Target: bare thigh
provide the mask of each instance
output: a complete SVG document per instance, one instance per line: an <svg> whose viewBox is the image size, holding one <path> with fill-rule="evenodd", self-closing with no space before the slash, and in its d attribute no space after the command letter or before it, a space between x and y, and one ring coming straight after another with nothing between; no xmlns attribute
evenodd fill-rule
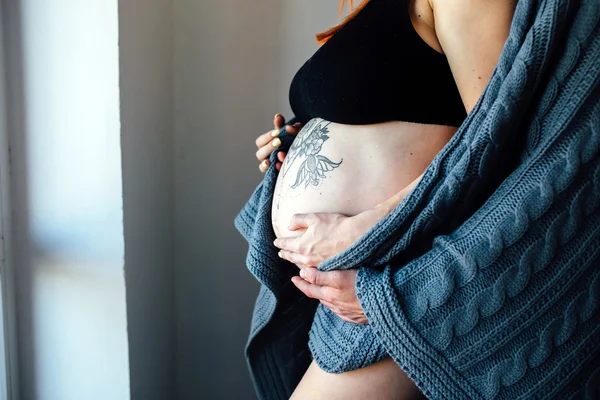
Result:
<svg viewBox="0 0 600 400"><path fill-rule="evenodd" d="M392 359L388 357L380 362L362 369L340 374L331 374L324 371L313 361L289 400L292 400L412 400L424 398L416 386Z"/></svg>

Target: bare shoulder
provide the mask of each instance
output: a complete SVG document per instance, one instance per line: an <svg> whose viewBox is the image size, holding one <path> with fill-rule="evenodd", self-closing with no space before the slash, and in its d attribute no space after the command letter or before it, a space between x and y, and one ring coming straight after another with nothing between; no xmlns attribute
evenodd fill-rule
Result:
<svg viewBox="0 0 600 400"><path fill-rule="evenodd" d="M517 0L427 0L433 14L434 27L436 37L447 58L465 106L469 112L481 95L498 61L501 51L508 36Z"/></svg>

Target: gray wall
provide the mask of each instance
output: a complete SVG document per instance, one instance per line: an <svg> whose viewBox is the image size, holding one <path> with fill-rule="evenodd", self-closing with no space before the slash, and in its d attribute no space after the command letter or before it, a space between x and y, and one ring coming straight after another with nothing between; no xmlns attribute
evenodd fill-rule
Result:
<svg viewBox="0 0 600 400"><path fill-rule="evenodd" d="M174 398L176 349L175 345L173 241L172 217L173 213L172 159L172 13L170 0L119 0L119 47L122 157L125 258L131 396L133 400L162 400Z"/></svg>
<svg viewBox="0 0 600 400"><path fill-rule="evenodd" d="M253 391L243 356L257 284L245 267L246 244L233 226L233 219L261 178L254 155L256 137L271 128L273 113L280 112L289 117L288 88L294 73L317 48L313 34L329 27L337 21L337 0L243 2L236 0L174 0L174 132L175 256L176 278L178 399L252 399Z"/></svg>

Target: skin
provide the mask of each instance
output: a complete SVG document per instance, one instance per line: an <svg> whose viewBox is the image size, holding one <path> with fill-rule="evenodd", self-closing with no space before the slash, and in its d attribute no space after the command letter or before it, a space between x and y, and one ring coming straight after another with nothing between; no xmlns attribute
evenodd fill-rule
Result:
<svg viewBox="0 0 600 400"><path fill-rule="evenodd" d="M411 0L409 8L414 28L424 41L434 49L446 55L466 110L470 112L482 94L497 63L508 34L515 6L517 0ZM297 288L309 297L317 299L344 320L359 324L368 323L355 292L355 282L356 270L321 272L315 268L320 262L337 254L349 246L394 209L418 183L423 173L388 198L362 212L351 216L331 212L299 213L292 216L288 230L297 234L277 238L273 244L280 249L280 256L298 265L301 275L291 279ZM313 362L291 399L311 398L334 399L361 399L360 388L368 387L370 394L379 393L381 399L414 398L418 395L413 384L406 376L389 358L379 363L360 370L333 376L324 372ZM392 380L378 386L378 377ZM391 387L396 388L389 395L384 392ZM363 386L353 387L351 382L359 382ZM269 141L264 141L263 149L269 145ZM278 161L284 161L283 155Z"/></svg>

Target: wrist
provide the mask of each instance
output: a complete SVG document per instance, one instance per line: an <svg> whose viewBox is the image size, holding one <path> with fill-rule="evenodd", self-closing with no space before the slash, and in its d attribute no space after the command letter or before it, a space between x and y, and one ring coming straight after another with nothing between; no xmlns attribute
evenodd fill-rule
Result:
<svg viewBox="0 0 600 400"><path fill-rule="evenodd" d="M373 207L351 217L350 216L350 221L353 228L353 237L354 241L356 240L368 231L387 215L384 209L381 205L376 205L378 206Z"/></svg>
<svg viewBox="0 0 600 400"><path fill-rule="evenodd" d="M423 178L423 173L414 180L400 191L391 197L384 201L378 204L369 211L380 219L382 219L393 211L402 201L414 188L419 182Z"/></svg>
<svg viewBox="0 0 600 400"><path fill-rule="evenodd" d="M351 217L350 218L350 222L353 229L353 240L357 239L369 230L381 220L391 213L417 184L424 174L422 174L403 189L391 197L373 207Z"/></svg>

